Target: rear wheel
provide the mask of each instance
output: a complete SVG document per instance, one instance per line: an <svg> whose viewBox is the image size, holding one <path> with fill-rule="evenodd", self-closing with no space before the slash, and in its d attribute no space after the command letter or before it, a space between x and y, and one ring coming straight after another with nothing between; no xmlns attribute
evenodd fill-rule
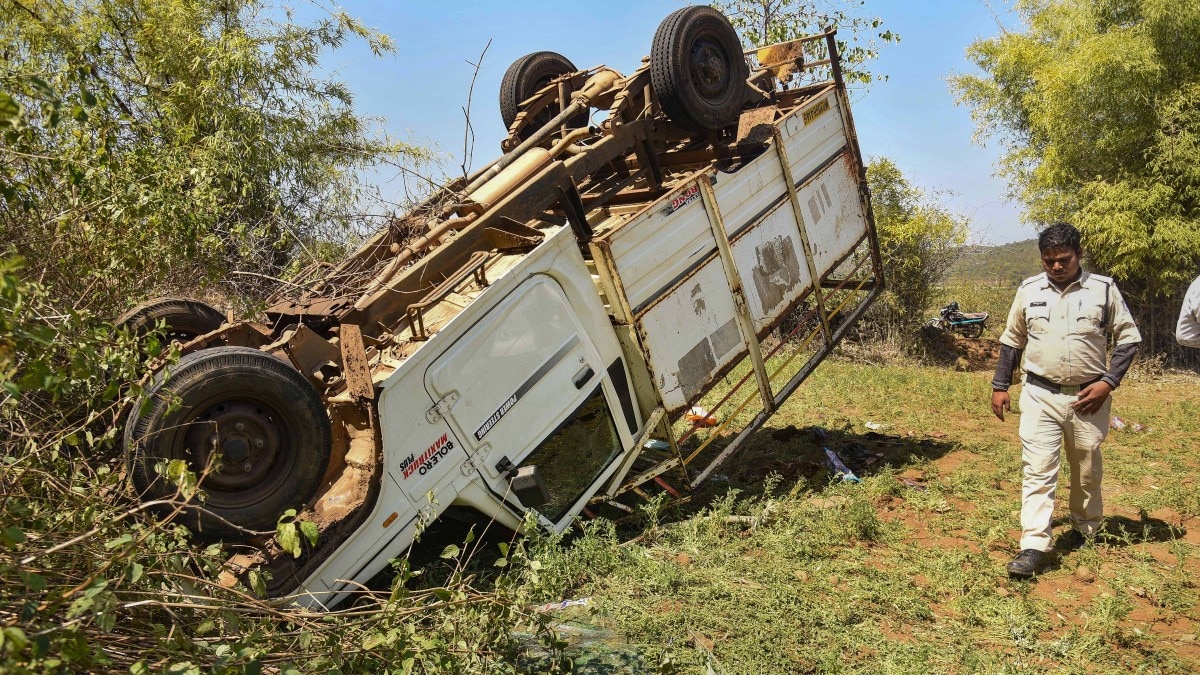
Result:
<svg viewBox="0 0 1200 675"><path fill-rule="evenodd" d="M575 65L566 57L554 52L544 51L528 54L516 60L507 70L502 80L499 97L502 120L506 127L511 127L520 110L520 104L531 97L557 77L578 71ZM542 127L562 111L558 105L551 105L536 116L525 125L521 136L526 137ZM585 111L568 121L567 126L574 128L586 126L589 120ZM568 87L568 96L572 93Z"/></svg>
<svg viewBox="0 0 1200 675"><path fill-rule="evenodd" d="M965 326L962 330L963 335L968 338L977 338L981 337L984 331L984 325L981 323L976 323Z"/></svg>
<svg viewBox="0 0 1200 675"><path fill-rule="evenodd" d="M650 56L651 79L659 104L674 123L691 131L715 131L736 123L744 101L744 84L749 75L749 70L736 32L720 12L708 6L693 6L681 9L667 16L659 26L653 40Z"/></svg>
<svg viewBox="0 0 1200 675"><path fill-rule="evenodd" d="M181 512L185 522L203 540L245 540L251 532L273 531L281 513L290 508L299 509L316 494L329 462L331 442L330 425L319 395L298 371L262 351L241 347L219 347L187 355L175 367L157 377L147 392L151 404L143 415L131 417L126 426L125 441L128 468L134 484L144 500L171 499L177 489L160 475L155 466L162 461L183 460L202 480L199 487L207 496L204 502L193 501ZM158 508L160 514L172 508Z"/></svg>
<svg viewBox="0 0 1200 675"><path fill-rule="evenodd" d="M166 324L166 339L187 342L199 336L217 329L224 323L225 317L221 311L199 300L183 298L162 297L140 304L119 317L115 323L118 328L123 328L139 335L145 335L153 331L160 320Z"/></svg>

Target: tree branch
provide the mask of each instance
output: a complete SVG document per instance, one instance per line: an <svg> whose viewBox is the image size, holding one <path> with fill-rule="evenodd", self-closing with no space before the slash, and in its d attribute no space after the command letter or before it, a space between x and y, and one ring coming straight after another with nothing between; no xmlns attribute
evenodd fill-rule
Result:
<svg viewBox="0 0 1200 675"><path fill-rule="evenodd" d="M468 177L469 169L469 160L473 153L473 147L469 150L469 146L473 144L473 131L470 118L470 108L473 97L473 89L485 55L493 41L489 39L482 52L477 62L466 61L475 68L468 92L468 98L467 103L463 110L465 118L464 141L463 160L461 166L464 178Z"/></svg>

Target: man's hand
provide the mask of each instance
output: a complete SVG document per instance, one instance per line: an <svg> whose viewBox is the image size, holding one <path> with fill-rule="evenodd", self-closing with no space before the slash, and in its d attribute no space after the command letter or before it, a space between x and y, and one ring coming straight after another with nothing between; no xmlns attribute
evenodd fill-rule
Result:
<svg viewBox="0 0 1200 675"><path fill-rule="evenodd" d="M999 420L1004 421L1004 411L1011 411L1010 398L1008 391L993 391L991 401L992 411Z"/></svg>
<svg viewBox="0 0 1200 675"><path fill-rule="evenodd" d="M1071 405L1077 413L1086 415L1091 414L1099 410L1113 389L1107 382L1100 380L1092 384L1081 390L1078 394L1078 400Z"/></svg>

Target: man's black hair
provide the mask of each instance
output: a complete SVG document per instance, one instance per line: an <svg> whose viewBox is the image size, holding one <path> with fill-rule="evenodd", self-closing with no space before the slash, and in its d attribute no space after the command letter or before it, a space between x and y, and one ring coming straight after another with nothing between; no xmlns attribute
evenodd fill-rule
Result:
<svg viewBox="0 0 1200 675"><path fill-rule="evenodd" d="M1038 240L1039 251L1043 253L1050 250L1067 248L1074 251L1078 254L1082 254L1081 241L1081 234L1074 226L1068 223L1056 223L1047 228L1040 233Z"/></svg>

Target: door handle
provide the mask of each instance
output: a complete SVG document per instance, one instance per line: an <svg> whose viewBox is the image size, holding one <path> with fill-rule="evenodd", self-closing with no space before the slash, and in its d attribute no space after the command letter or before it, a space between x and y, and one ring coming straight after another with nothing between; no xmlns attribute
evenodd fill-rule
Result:
<svg viewBox="0 0 1200 675"><path fill-rule="evenodd" d="M590 366L586 366L576 374L572 379L576 389L580 389L588 383L596 373Z"/></svg>

